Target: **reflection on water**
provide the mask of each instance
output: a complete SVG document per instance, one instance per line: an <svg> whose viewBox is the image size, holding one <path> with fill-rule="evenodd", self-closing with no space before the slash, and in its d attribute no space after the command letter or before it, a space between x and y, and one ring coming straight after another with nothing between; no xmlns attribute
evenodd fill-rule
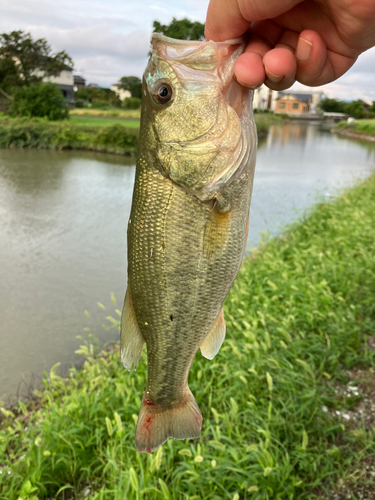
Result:
<svg viewBox="0 0 375 500"><path fill-rule="evenodd" d="M102 342L118 337L114 331L107 333L100 327L106 314L96 312L96 301L109 302L110 293L114 292L121 303L126 285L126 224L130 207L135 168L125 158L87 153L63 153L32 150L2 150L0 158L0 259L1 270L0 293L1 322L0 327L0 398L7 393L14 393L23 373L28 380L31 373L41 374L43 369L49 369L55 362L70 363L79 342L76 338L86 325L95 326ZM84 315L84 309L94 309L94 315L87 320Z"/></svg>
<svg viewBox="0 0 375 500"><path fill-rule="evenodd" d="M59 361L65 366L77 361L73 354L80 342L76 338L85 326L90 326L102 343L118 338L115 330L107 332L100 327L106 315L116 315L109 294L114 292L119 302L116 307L120 309L126 286L126 233L134 176L133 162L117 156L83 152L56 152L32 150L0 150L0 263L1 269L0 292L0 399L9 394L15 394L22 375L29 381L32 373L40 374ZM375 170L374 145L363 145L321 132L316 125L291 123L272 127L267 138L260 140L250 220L249 248L258 242L260 232L268 229L276 235L280 223L290 222L296 216L296 211L306 208L313 201L315 192L331 193L353 181L353 177L366 176ZM104 312L95 305L99 300L108 307ZM90 310L90 318L85 318L84 309Z"/></svg>
<svg viewBox="0 0 375 500"><path fill-rule="evenodd" d="M330 197L340 189L352 184L355 179L366 177L375 171L375 146L371 143L359 143L319 130L319 124L293 121L282 125L272 126L266 139L259 143L251 209L248 249L257 244L260 232L267 231L274 235L278 233L281 226L296 219L301 212L314 202L317 195Z"/></svg>

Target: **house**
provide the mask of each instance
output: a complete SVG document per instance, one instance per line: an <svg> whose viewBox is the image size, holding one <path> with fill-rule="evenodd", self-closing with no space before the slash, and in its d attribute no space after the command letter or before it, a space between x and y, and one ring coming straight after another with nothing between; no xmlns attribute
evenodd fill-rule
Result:
<svg viewBox="0 0 375 500"><path fill-rule="evenodd" d="M120 100L120 101L124 101L125 98L129 98L131 97L131 93L129 90L125 90L120 88L121 83L117 83L113 85L112 85L111 89L117 96Z"/></svg>
<svg viewBox="0 0 375 500"><path fill-rule="evenodd" d="M73 68L66 65L57 75L53 76L49 76L43 77L42 82L50 82L56 84L63 94L68 104L74 104L74 85Z"/></svg>
<svg viewBox="0 0 375 500"><path fill-rule="evenodd" d="M304 102L309 101L309 107L308 114L317 114L318 107L320 102L326 97L323 91L307 91L299 90L294 92L293 90L288 90L286 91L273 92L273 99L272 108L276 113L276 108L277 104L276 101L281 97L290 94L297 97L299 100ZM298 114L294 110L293 114ZM283 112L282 110L278 112ZM308 96L308 99L305 97Z"/></svg>
<svg viewBox="0 0 375 500"><path fill-rule="evenodd" d="M312 102L312 95L310 94L288 93L280 92L278 97L276 98L274 111L275 113L294 114L307 114L310 110L310 106Z"/></svg>
<svg viewBox="0 0 375 500"><path fill-rule="evenodd" d="M366 112L368 112L370 108L371 106L372 108L373 102L370 100L365 100L361 99L360 101L362 104L365 111Z"/></svg>
<svg viewBox="0 0 375 500"><path fill-rule="evenodd" d="M291 91L274 91L263 85L262 86L254 90L253 109L259 111L271 110L277 113L296 114L316 114L318 105L321 100L325 98L325 94L320 91L299 91L295 92ZM295 99L292 103L291 97L285 98L288 96L294 96Z"/></svg>
<svg viewBox="0 0 375 500"><path fill-rule="evenodd" d="M74 81L74 91L77 91L82 88L86 86L86 80L82 77L78 75L73 75Z"/></svg>

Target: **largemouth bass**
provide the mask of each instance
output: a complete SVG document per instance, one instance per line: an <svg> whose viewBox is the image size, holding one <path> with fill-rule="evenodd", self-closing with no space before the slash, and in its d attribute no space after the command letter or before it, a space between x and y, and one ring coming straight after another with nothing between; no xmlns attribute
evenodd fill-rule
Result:
<svg viewBox="0 0 375 500"><path fill-rule="evenodd" d="M136 368L145 342L147 346L148 378L136 428L135 445L138 451L153 452L170 437L177 439L196 438L200 436L202 421L201 413L188 385L189 369L199 348L205 358L212 359L219 350L225 335L225 324L222 306L239 269L246 245L256 147L256 131L252 116L251 92L233 80L233 65L245 46L242 38L220 43L175 40L155 33L152 38L152 53L144 74L139 149L131 213L128 226L128 285L122 317L121 336L121 359L127 369Z"/></svg>

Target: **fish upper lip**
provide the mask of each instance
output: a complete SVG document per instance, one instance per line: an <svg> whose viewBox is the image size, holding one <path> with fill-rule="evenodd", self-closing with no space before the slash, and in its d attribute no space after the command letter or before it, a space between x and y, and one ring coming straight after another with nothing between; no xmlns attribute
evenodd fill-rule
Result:
<svg viewBox="0 0 375 500"><path fill-rule="evenodd" d="M159 40L172 45L191 45L192 43L197 44L206 44L211 42L217 44L223 43L231 45L241 44L246 42L247 36L243 35L237 38L223 41L221 42L217 42L210 40L183 40L171 38L166 36L161 33L156 32L152 34L151 38L151 42L154 40Z"/></svg>

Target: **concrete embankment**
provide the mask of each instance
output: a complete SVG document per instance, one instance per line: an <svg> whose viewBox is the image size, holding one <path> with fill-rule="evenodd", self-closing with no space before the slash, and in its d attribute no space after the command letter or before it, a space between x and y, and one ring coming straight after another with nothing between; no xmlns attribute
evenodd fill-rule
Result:
<svg viewBox="0 0 375 500"><path fill-rule="evenodd" d="M375 135L366 134L358 132L357 132L351 128L341 128L337 129L333 128L332 132L338 135L348 138L350 138L362 140L373 142L375 143Z"/></svg>

